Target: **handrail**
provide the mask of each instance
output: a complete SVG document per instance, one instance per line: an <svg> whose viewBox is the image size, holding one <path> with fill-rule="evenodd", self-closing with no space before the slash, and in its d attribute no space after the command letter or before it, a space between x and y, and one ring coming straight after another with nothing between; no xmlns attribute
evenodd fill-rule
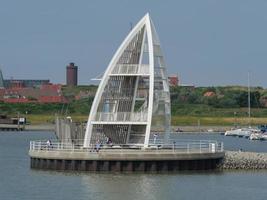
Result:
<svg viewBox="0 0 267 200"><path fill-rule="evenodd" d="M49 143L46 141L30 141L30 151L56 151L79 152L94 152L99 150L104 151L103 150L107 151L114 150L154 150L171 150L175 152L190 153L215 153L224 151L224 147L222 142L204 140L194 141L189 141L171 140L166 143L160 140L156 141L150 140L148 147L144 148L144 144L106 144L102 143L95 144L91 144L86 148L83 147L83 140L75 141L75 143L70 142L63 141L65 142L60 142L52 139Z"/></svg>
<svg viewBox="0 0 267 200"><path fill-rule="evenodd" d="M111 112L97 112L95 117L95 121L115 122L120 121L124 121L141 122L146 122L147 120L147 113L145 112L133 112L135 113L128 112L117 112L115 113Z"/></svg>

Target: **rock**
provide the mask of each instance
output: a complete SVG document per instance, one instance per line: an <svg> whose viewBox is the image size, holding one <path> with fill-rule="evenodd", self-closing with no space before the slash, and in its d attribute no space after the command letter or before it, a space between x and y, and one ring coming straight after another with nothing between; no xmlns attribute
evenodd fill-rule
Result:
<svg viewBox="0 0 267 200"><path fill-rule="evenodd" d="M225 157L223 163L221 167L223 169L256 169L254 170L261 169L267 169L267 153L262 153L246 152L226 151L225 153Z"/></svg>

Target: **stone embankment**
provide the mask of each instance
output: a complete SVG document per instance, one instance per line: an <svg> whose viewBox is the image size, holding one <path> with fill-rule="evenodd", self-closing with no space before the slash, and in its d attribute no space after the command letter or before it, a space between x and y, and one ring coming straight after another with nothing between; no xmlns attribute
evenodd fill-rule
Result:
<svg viewBox="0 0 267 200"><path fill-rule="evenodd" d="M225 169L239 169L250 170L267 169L267 153L247 152L246 152L226 151L225 154L224 163L223 161L222 168Z"/></svg>

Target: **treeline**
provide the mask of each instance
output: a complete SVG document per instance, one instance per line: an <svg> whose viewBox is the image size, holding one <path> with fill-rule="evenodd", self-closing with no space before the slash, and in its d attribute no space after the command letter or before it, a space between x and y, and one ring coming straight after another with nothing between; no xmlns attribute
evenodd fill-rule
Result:
<svg viewBox="0 0 267 200"><path fill-rule="evenodd" d="M93 99L93 97L88 97L90 98L85 98L80 100L76 100L71 102L67 104L57 103L49 103L45 104L35 103L8 103L0 102L0 114L12 115L13 116L19 114L25 115L28 114L59 114L63 115L76 114L88 115Z"/></svg>
<svg viewBox="0 0 267 200"><path fill-rule="evenodd" d="M229 87L171 87L171 99L172 115L181 116L233 116L233 112L237 116L247 116L248 96L248 92L246 87L234 86ZM68 88L64 89L64 94L72 100L67 104L50 104L28 103L23 103L17 104L0 102L0 114L6 114L12 116L16 115L17 113L24 114L47 114L51 115L56 114L72 115L70 114L84 115L88 115L94 98L93 95L79 100L75 100L75 96L83 89L83 91L90 91L94 94L97 86L83 87L79 87L71 89ZM252 115L258 117L267 116L267 109L262 109L267 107L267 90L259 87L255 88L251 88L251 101Z"/></svg>
<svg viewBox="0 0 267 200"><path fill-rule="evenodd" d="M174 107L179 104L199 104L211 106L215 108L237 108L248 107L248 92L247 88L235 86L236 87L195 87L197 88L191 87L171 87L171 102ZM267 97L267 91L260 87L255 88L251 88L250 97L250 103L252 108L262 108L266 107Z"/></svg>

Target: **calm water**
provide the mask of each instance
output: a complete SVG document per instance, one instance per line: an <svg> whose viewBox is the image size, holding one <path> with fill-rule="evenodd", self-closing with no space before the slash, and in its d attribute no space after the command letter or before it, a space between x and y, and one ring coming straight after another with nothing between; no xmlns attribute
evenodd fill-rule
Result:
<svg viewBox="0 0 267 200"><path fill-rule="evenodd" d="M123 199L164 199L179 199L184 200L189 199L196 200L219 199L252 200L263 200L267 199L267 171L235 171L229 172L184 173L162 174L122 174L66 173L60 172L31 170L29 166L30 162L27 153L30 140L45 139L54 137L51 133L40 133L32 132L22 133L0 132L0 200L13 200L17 199L24 200L38 199L53 200L69 200L85 200L114 199L118 200ZM227 149L239 149L235 145L240 145L243 149L257 151L263 151L267 152L266 142L251 142L247 140L238 138L226 137L219 135L188 135L180 134L172 137L186 139L216 139L224 141Z"/></svg>

